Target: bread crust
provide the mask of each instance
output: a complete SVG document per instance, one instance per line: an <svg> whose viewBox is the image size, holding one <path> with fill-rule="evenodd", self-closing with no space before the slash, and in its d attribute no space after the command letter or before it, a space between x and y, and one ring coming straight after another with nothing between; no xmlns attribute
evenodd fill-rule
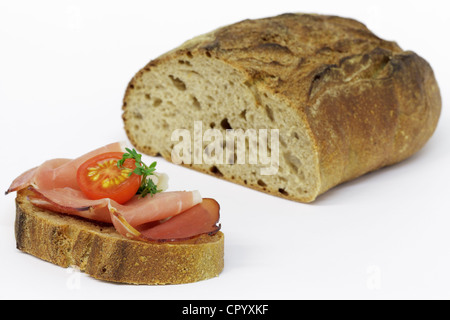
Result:
<svg viewBox="0 0 450 320"><path fill-rule="evenodd" d="M224 234L220 231L214 235L201 235L189 240L183 241L160 243L152 243L127 239L116 232L113 226L53 212L35 207L27 199L27 190L20 190L16 198L16 213L15 230L17 249L62 267L76 267L80 270L99 280L122 283L146 285L178 284L195 282L215 277L220 274L224 266Z"/></svg>
<svg viewBox="0 0 450 320"><path fill-rule="evenodd" d="M223 176L221 178L265 192L303 202L311 202L319 195L339 184L380 168L402 161L421 149L435 131L441 111L441 100L440 91L432 69L426 61L413 52L403 50L394 42L382 40L375 35L363 24L354 20L333 16L306 14L285 14L279 16L255 20L246 20L216 30L188 41L179 47L150 62L131 80L125 94L123 108L126 112L128 97L133 94L133 89L144 73L161 64L175 62L183 57L202 56L220 60L230 65L246 76L241 80L256 89L260 95L268 92L297 112L299 116L307 125L309 135L313 141L317 161L316 168L319 181L317 191L305 198L284 195L271 189L256 185L247 185L242 181ZM143 152L154 155L158 154L159 150L152 150L150 146L142 146L134 138L125 118L125 128L132 143ZM189 167L214 175L193 165Z"/></svg>

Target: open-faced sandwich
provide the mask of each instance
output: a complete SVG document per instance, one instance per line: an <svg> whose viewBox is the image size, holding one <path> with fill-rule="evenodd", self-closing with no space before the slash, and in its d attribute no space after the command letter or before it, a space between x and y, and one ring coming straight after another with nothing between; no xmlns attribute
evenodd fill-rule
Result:
<svg viewBox="0 0 450 320"><path fill-rule="evenodd" d="M95 278L108 281L135 284L174 284L194 282L218 276L224 265L224 235L219 230L219 205L214 199L203 199L198 191L167 191L167 175L156 172L156 162L146 165L134 149L125 149L121 143L112 143L74 159L53 159L25 172L13 181L6 194L17 191L15 228L17 249L63 267L75 266Z"/></svg>

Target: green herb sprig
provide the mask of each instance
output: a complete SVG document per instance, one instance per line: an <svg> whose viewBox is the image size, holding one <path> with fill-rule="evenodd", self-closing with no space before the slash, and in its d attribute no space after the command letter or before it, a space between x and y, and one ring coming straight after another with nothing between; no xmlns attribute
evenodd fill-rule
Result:
<svg viewBox="0 0 450 320"><path fill-rule="evenodd" d="M157 162L154 162L148 166L141 160L142 156L134 149L124 148L128 153L124 153L122 159L117 162L118 169L123 169L124 162L128 159L134 159L136 167L129 175L134 173L138 175L142 175L142 182L136 194L140 194L140 197L144 197L150 194L151 196L162 191L157 189L157 187L149 176L154 175L156 168Z"/></svg>

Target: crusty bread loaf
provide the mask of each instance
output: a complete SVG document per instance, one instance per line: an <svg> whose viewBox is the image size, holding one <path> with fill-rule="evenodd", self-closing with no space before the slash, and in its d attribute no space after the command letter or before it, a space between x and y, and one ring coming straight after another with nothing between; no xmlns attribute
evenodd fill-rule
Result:
<svg viewBox="0 0 450 320"><path fill-rule="evenodd" d="M430 65L415 53L402 50L396 43L380 39L358 21L338 17L306 14L285 14L271 18L243 21L195 38L152 61L136 74L127 87L123 105L123 118L128 138L140 151L152 155L160 155L169 160L175 143L171 136L175 129L186 129L193 133L194 121L202 121L203 129L216 128L224 132L228 129L279 129L279 169L275 175L262 175L259 169L264 165L236 164L185 164L190 167L255 189L302 202L311 202L319 195L339 184L385 166L404 160L419 150L433 134L440 116L441 106L440 92Z"/></svg>
<svg viewBox="0 0 450 320"><path fill-rule="evenodd" d="M97 279L114 282L134 284L173 284L190 283L215 277L219 275L224 266L224 233L219 232L212 236L202 235L186 241L159 243L152 243L140 241L130 240L117 233L112 225L93 222L72 216L57 213L35 207L27 199L27 189L18 192L16 199L16 216L15 229L17 248L22 251L63 267L76 266L82 271Z"/></svg>

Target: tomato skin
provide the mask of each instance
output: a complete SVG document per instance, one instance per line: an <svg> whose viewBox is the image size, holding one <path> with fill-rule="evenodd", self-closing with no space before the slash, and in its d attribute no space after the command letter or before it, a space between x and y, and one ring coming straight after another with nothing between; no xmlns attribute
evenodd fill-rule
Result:
<svg viewBox="0 0 450 320"><path fill-rule="evenodd" d="M132 173L130 177L129 174L136 168L134 159L127 159L123 165L124 170L117 167L117 161L122 159L123 154L119 152L109 152L101 154L89 159L79 166L77 173L77 178L78 184L82 192L90 199L95 200L105 198L109 198L121 204L125 203L135 195L141 184L142 176Z"/></svg>

